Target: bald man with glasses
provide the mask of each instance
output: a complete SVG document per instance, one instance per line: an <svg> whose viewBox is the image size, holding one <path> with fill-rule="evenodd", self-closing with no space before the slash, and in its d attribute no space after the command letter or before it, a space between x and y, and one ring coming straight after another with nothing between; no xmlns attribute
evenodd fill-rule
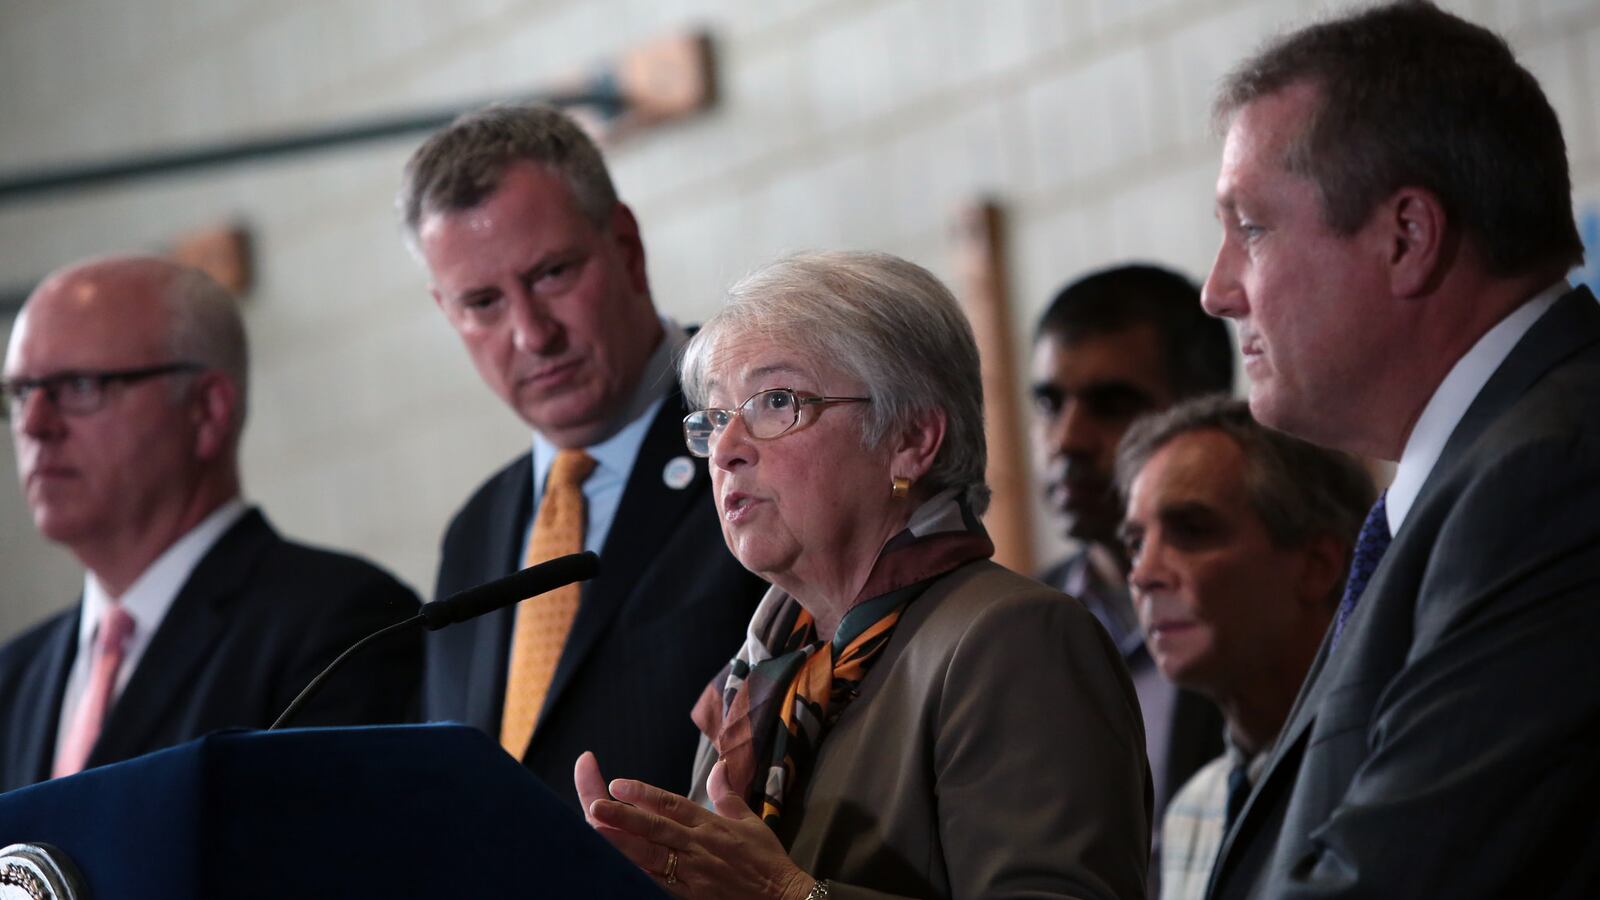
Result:
<svg viewBox="0 0 1600 900"><path fill-rule="evenodd" d="M0 647L0 789L9 789L154 751L223 727L266 727L321 668L357 638L416 612L418 598L390 575L363 560L287 542L241 497L238 450L247 404L247 344L236 304L226 290L198 271L154 258L116 256L72 265L48 277L29 298L13 327L0 386L0 408L10 425L24 498L40 534L69 550L87 569L80 601ZM296 725L401 722L413 712L420 671L419 637L375 646L307 707Z"/></svg>

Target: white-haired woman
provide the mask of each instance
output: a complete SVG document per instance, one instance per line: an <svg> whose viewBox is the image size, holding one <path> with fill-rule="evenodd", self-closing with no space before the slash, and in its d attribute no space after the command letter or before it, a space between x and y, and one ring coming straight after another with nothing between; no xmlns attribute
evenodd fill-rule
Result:
<svg viewBox="0 0 1600 900"><path fill-rule="evenodd" d="M979 360L969 326L947 289L922 267L882 254L820 253L790 257L745 278L687 348L681 369L686 392L701 409L684 419L688 449L709 459L725 540L741 563L773 584L751 623L745 644L693 711L704 735L690 799L629 779L606 784L592 754L581 757L574 776L590 823L670 891L684 897L1142 897L1148 852L1150 790L1137 702L1117 653L1092 617L1073 600L989 562L994 547L977 519L988 501Z"/></svg>

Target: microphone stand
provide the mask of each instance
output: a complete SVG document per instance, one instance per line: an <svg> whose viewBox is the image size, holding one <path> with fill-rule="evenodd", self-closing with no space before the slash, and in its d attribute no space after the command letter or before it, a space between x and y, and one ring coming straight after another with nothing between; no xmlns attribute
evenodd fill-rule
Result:
<svg viewBox="0 0 1600 900"><path fill-rule="evenodd" d="M325 680L361 649L379 639L407 628L424 623L424 616L420 614L390 625L365 637L347 649L320 673L295 697L291 703L266 730L271 731L279 728L289 721L318 690Z"/></svg>
<svg viewBox="0 0 1600 900"><path fill-rule="evenodd" d="M267 730L278 729L291 719L316 692L329 676L338 670L349 658L374 641L412 626L419 625L433 631L512 605L566 585L592 578L598 573L599 557L591 551L566 555L527 568L502 578L423 605L415 616L385 627L363 638L342 653L306 686Z"/></svg>

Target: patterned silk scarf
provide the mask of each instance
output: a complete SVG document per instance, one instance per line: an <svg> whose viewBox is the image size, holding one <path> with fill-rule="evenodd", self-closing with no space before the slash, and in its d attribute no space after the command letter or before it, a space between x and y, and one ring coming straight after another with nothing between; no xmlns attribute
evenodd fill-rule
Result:
<svg viewBox="0 0 1600 900"><path fill-rule="evenodd" d="M824 642L817 635L812 618L797 599L775 587L769 590L756 610L745 643L733 661L710 683L691 716L725 762L730 783L771 827L781 816L785 799L809 771L822 738L859 691L860 684L889 641L904 608L936 578L964 564L993 555L994 546L959 490L948 490L918 507L906 528L885 543L855 603L842 618L832 641Z"/></svg>

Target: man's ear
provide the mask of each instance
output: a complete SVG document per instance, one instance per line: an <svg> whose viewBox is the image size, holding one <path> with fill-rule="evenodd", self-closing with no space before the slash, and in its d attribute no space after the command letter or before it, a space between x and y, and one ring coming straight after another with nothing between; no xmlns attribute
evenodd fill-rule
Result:
<svg viewBox="0 0 1600 900"><path fill-rule="evenodd" d="M1392 295L1405 298L1417 297L1431 293L1454 252L1449 219L1438 196L1426 189L1406 187L1396 192L1379 206L1376 225L1383 244Z"/></svg>
<svg viewBox="0 0 1600 900"><path fill-rule="evenodd" d="M239 398L237 388L232 379L219 370L208 370L198 374L192 406L192 419L195 425L195 454L200 460L211 461L230 451L232 440L237 431L235 421L238 411Z"/></svg>
<svg viewBox="0 0 1600 900"><path fill-rule="evenodd" d="M645 252L637 220L629 207L619 201L613 208L610 225L610 233L622 254L630 280L630 285L636 293L646 292L648 283Z"/></svg>
<svg viewBox="0 0 1600 900"><path fill-rule="evenodd" d="M895 453L891 461L891 477L903 477L917 482L931 469L937 454L944 441L947 424L947 413L942 409L930 409L918 413L894 438Z"/></svg>

